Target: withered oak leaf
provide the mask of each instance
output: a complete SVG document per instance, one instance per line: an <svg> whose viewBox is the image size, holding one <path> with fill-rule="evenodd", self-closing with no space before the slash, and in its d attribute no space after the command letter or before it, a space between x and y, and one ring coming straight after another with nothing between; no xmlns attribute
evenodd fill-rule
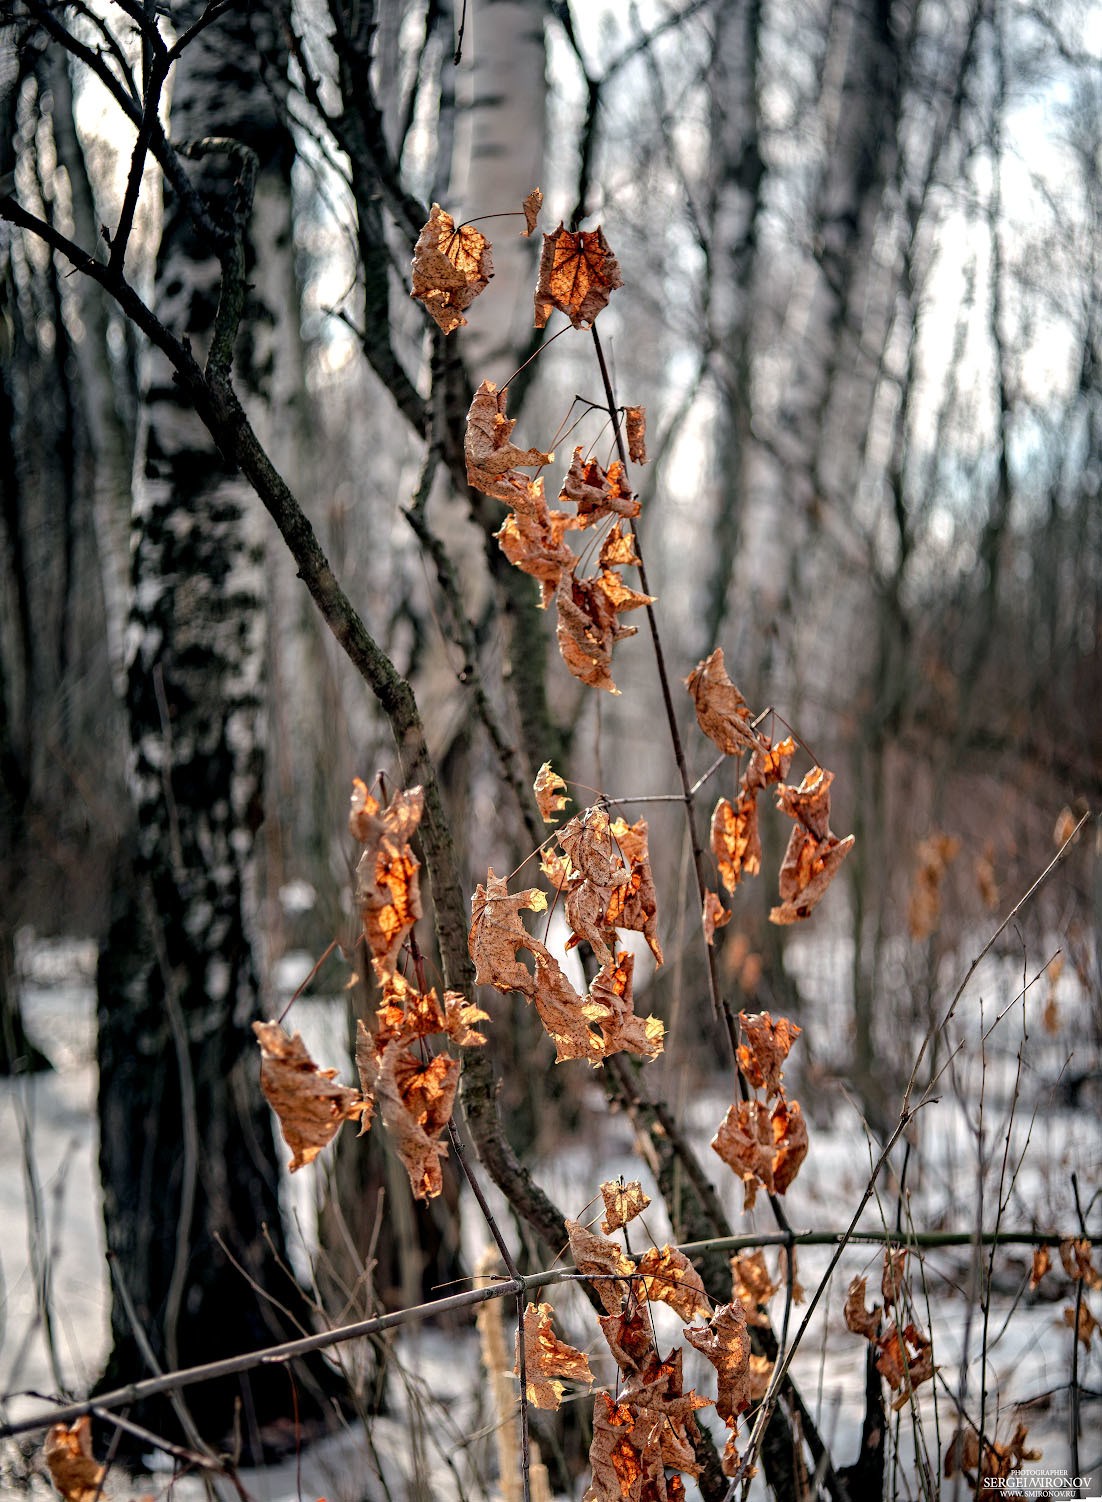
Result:
<svg viewBox="0 0 1102 1502"><path fill-rule="evenodd" d="M451 216L434 202L428 220L419 233L412 260L412 298L420 300L445 335L467 322L463 314L494 275L491 245L484 235L471 225L462 225L457 229Z"/></svg>
<svg viewBox="0 0 1102 1502"><path fill-rule="evenodd" d="M278 1118L282 1135L293 1153L288 1167L293 1172L310 1163L336 1135L345 1120L359 1120L371 1108L358 1091L337 1083L335 1069L320 1070L311 1058L299 1033L289 1036L278 1023L254 1021L252 1027L261 1049L261 1089Z"/></svg>
<svg viewBox="0 0 1102 1502"><path fill-rule="evenodd" d="M587 329L607 304L612 291L623 286L618 264L600 227L592 231L571 232L561 223L552 234L545 234L534 300L536 329L544 327L554 307L566 313L576 329Z"/></svg>

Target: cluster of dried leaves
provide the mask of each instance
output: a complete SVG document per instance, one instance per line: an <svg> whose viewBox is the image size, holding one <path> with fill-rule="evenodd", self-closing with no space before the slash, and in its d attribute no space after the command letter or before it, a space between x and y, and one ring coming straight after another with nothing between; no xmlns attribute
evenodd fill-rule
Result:
<svg viewBox="0 0 1102 1502"><path fill-rule="evenodd" d="M783 1017L774 1022L769 1012L754 1014L738 1013L744 1042L738 1047L738 1065L750 1089L763 1092L763 1100L756 1096L732 1103L711 1144L715 1152L744 1182L744 1211L753 1208L759 1187L769 1194L784 1194L794 1179L808 1151L808 1130L798 1102L788 1100L783 1087L781 1067L801 1029Z"/></svg>
<svg viewBox="0 0 1102 1502"><path fill-rule="evenodd" d="M625 1051L650 1059L663 1048L664 1026L657 1018L635 1016L633 994L634 956L616 948L616 929L643 931L658 963L663 961L658 937L656 896L649 861L646 822L610 821L605 809L590 807L560 828L541 865L563 902L564 912L573 933L568 947L587 941L601 966L584 997L578 992L544 942L525 928L520 913L547 911L547 894L537 887L510 894L505 880L491 870L473 896L469 946L479 984L489 984L504 993L519 992L535 1005L547 1034L556 1045L556 1062L582 1058L595 1067L612 1054ZM565 801L554 789L564 785L546 763L536 782L537 800L545 814ZM531 968L518 957L522 951L532 957Z"/></svg>
<svg viewBox="0 0 1102 1502"><path fill-rule="evenodd" d="M865 1304L867 1280L863 1277L853 1278L844 1307L844 1319L849 1330L864 1337L877 1350L876 1367L897 1395L891 1406L898 1412L909 1403L915 1388L932 1378L935 1370L931 1342L904 1314L905 1290L906 1250L886 1247L884 1253L881 1287L883 1306L875 1305L870 1311Z"/></svg>
<svg viewBox="0 0 1102 1502"><path fill-rule="evenodd" d="M290 1037L277 1022L252 1024L262 1050L261 1086L279 1121L283 1136L292 1150L291 1172L311 1162L348 1120L360 1120L362 1136L378 1110L418 1198L434 1198L442 1189L441 1161L448 1153L440 1137L451 1116L460 1068L458 1059L445 1052L429 1053L427 1039L441 1034L459 1047L481 1046L486 1038L474 1026L488 1016L459 992L445 991L443 999L411 982L397 968L402 950L421 913L419 863L410 844L423 812L423 791L418 787L400 793L383 806L357 778L351 799L350 832L364 847L355 876L365 943L382 996L373 1027L357 1023L356 1061L361 1090L337 1084L334 1069L318 1069L297 1032Z"/></svg>
<svg viewBox="0 0 1102 1502"><path fill-rule="evenodd" d="M1059 1245L1059 1256L1065 1273L1072 1283L1081 1285L1075 1304L1065 1307L1062 1312L1063 1321L1088 1350L1095 1333L1102 1328L1089 1307L1085 1290L1097 1291L1102 1288L1102 1277L1093 1265L1092 1243L1085 1237L1063 1239ZM1041 1245L1034 1250L1030 1282L1030 1290L1035 1290L1053 1265L1048 1245Z"/></svg>
<svg viewBox="0 0 1102 1502"><path fill-rule="evenodd" d="M722 884L732 894L744 875L757 875L761 868L762 850L758 819L758 793L775 784L777 807L795 822L778 878L781 903L770 911L771 922L784 925L804 920L820 901L841 864L855 844L853 835L841 839L830 830L830 788L835 774L815 766L796 787L785 782L796 748L791 736L775 744L756 729L748 705L726 672L723 649L717 648L684 680L695 705L699 726L726 756L739 756L749 751L749 761L741 776L736 802L721 796L712 814L710 843ZM715 929L724 925L730 916L717 894L709 892L703 915L705 938L712 943Z"/></svg>
<svg viewBox="0 0 1102 1502"><path fill-rule="evenodd" d="M1022 1469L1024 1463L1041 1459L1040 1450L1025 1450L1025 1440L1029 1428L1019 1422L1011 1439L1001 1443L982 1440L974 1427L958 1427L953 1434L946 1449L943 1468L946 1480L960 1474L965 1477L976 1494L996 1489L993 1483L1004 1482ZM996 1494L1007 1499L1019 1498L1024 1494L999 1486Z"/></svg>

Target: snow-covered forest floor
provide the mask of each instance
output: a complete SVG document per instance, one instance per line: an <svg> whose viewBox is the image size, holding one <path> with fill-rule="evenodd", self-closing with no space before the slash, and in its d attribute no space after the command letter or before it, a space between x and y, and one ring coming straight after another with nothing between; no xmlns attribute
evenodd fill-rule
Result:
<svg viewBox="0 0 1102 1502"><path fill-rule="evenodd" d="M7 1147L0 1164L0 1394L10 1419L39 1410L43 1398L85 1392L107 1354L109 1303L99 1215L95 1110L94 1011L88 946L36 946L29 957L25 1003L28 1027L56 1064L56 1072L0 1085L0 1129ZM1023 1042L1020 959L1009 954L977 971L959 1011L961 1055L915 1123L908 1163L903 1230L962 1230L994 1227L1004 1143L1009 1136L1002 1230L1074 1230L1073 1173L1085 1211L1100 1181L1099 1085L1088 1003L1072 977L1029 989ZM989 1430L1005 1440L1022 1421L1046 1468L1073 1466L1070 1430L1072 1334L1061 1313L1075 1298L1058 1260L1036 1293L1029 1290L1030 1247L1018 1244L995 1252L985 1327L972 1248L929 1250L911 1270L915 1295L932 1338L937 1376L898 1417L892 1441L898 1497L920 1496L915 1449L929 1453L936 1471L960 1401L973 1413L985 1388ZM493 1415L472 1320L455 1328L407 1327L395 1338L387 1413L312 1446L282 1465L240 1476L255 1502L497 1496ZM794 951L815 1016L804 1020L819 1037L820 1102L812 1107L812 1148L804 1170L786 1198L794 1229L843 1229L866 1184L872 1155L856 1106L830 1076L828 1005L845 957ZM845 1328L841 1307L854 1274L879 1284L881 1256L877 1246L855 1244L846 1251L804 1337L792 1373L839 1464L855 1458L864 1410L864 1343ZM558 1202L582 1219L600 1181L619 1175L646 1180L626 1119L604 1115L534 1169ZM1102 1470L1102 1374L1097 1340L1079 1352L1080 1471ZM340 1063L341 1003L301 999L290 1017L320 1061ZM589 1353L600 1383L613 1377L590 1312L576 1292L550 1290L567 1337ZM132 1482L112 1471L104 1498L172 1497L182 1502L204 1495L198 1481L161 1472ZM50 1494L34 1458L38 1439L6 1447L0 1481L4 1493ZM694 1090L682 1115L687 1131L708 1163L707 1142L724 1108L720 1081L714 1091ZM308 1242L317 1177L311 1169L288 1182L288 1209ZM873 1231L897 1225L898 1183L886 1177L861 1222ZM810 1246L799 1251L799 1282L813 1292L826 1268L830 1249ZM737 1230L772 1229L760 1211L741 1215L741 1189L732 1183L723 1192ZM464 1238L472 1266L489 1238L474 1204L464 1208ZM658 1242L670 1234L655 1203L646 1216L647 1232ZM689 1366L685 1378L709 1392L708 1374ZM783 1321L783 1292L770 1310L778 1330ZM789 1338L804 1317L798 1305L789 1312ZM1089 1075L1072 1101L1065 1081ZM299 1267L306 1267L312 1249L299 1240ZM981 1126L986 1175L976 1170Z"/></svg>

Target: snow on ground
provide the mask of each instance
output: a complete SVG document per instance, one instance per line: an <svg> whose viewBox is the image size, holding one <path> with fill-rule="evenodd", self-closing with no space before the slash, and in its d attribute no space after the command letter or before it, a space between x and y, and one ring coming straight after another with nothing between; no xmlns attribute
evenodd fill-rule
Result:
<svg viewBox="0 0 1102 1502"><path fill-rule="evenodd" d="M109 1304L99 1216L94 1099L94 1016L87 951L71 948L38 952L25 999L27 1025L58 1066L54 1074L0 1083L0 1130L8 1147L0 1163L0 1392L7 1417L37 1411L43 1395L83 1392L106 1354ZM937 1101L919 1115L907 1199L915 1226L969 1227L978 1214L978 1144L988 1163L983 1222L992 1224L1004 1141L1010 1140L1003 1226L1072 1226L1071 1172L1076 1172L1084 1205L1099 1187L1102 1149L1096 1110L1073 1109L1054 1091L1074 1039L1090 1031L1065 996L1065 1036L1032 1031L1013 1121L1009 1121L1021 1027L1011 1013L987 1041L985 1074L974 1050L947 1075ZM1029 1248L999 1251L984 1348L983 1309L964 1294L975 1272L969 1248L930 1252L915 1289L928 1300L922 1322L933 1334L939 1378L897 1422L899 1496L918 1495L915 1445L937 1455L954 1426L958 1398L975 1411L981 1386L1004 1439L1021 1417L1047 1465L1070 1466L1068 1383L1072 1341L1060 1312L1071 1301L1070 1285L1057 1270L1037 1297L1027 1293ZM390 1413L306 1448L298 1459L241 1478L255 1502L371 1502L375 1499L493 1497L492 1429L473 1330L405 1329L396 1341ZM852 1275L868 1275L871 1301L879 1282L880 1253L873 1245L854 1245L846 1251L795 1360L792 1372L817 1423L841 1464L855 1457L863 1415L863 1342L846 1331L840 1311ZM811 1154L785 1205L795 1229L845 1226L867 1180L872 1150L856 1110L840 1090L826 1118L813 1126ZM578 1215L602 1178L643 1176L626 1118L602 1114L599 1125L533 1168L555 1199ZM342 1057L344 1025L340 1003L299 1001L290 1019L320 1061ZM611 1364L580 1296L562 1287L550 1291L568 1338L588 1350L600 1380L612 1380ZM187 1502L204 1495L198 1481L156 1476L130 1486L112 1474L105 1496L115 1502L149 1495ZM686 1130L708 1166L708 1140L726 1105L718 1094L693 1094L684 1113ZM1102 1406L1084 1394L1080 1466L1102 1472ZM743 1216L740 1187L728 1180L722 1192L736 1228L772 1230L767 1204ZM886 1180L861 1221L866 1229L895 1224L898 1186ZM288 1202L310 1239L312 1191L308 1173L288 1182ZM799 1255L800 1282L813 1291L827 1267L828 1248L804 1248ZM1090 1393L1102 1388L1098 1341L1079 1355L1079 1382ZM464 1214L465 1247L472 1263L489 1240L476 1208ZM709 1374L689 1350L685 1378L709 1391ZM10 1445L0 1487L14 1493L19 1466ZM647 1214L647 1229L657 1241L669 1230L657 1204ZM1006 991L1006 976L987 975L988 1009ZM659 1339L676 1339L676 1323L659 1310ZM979 1009L974 1005L960 1028L975 1031ZM790 1339L805 1312L794 1306L789 1321ZM489 1198L506 1226L511 1218L491 1191ZM219 1498L239 1495L219 1482ZM48 1495L41 1477L29 1489ZM771 1310L781 1325L780 1295Z"/></svg>

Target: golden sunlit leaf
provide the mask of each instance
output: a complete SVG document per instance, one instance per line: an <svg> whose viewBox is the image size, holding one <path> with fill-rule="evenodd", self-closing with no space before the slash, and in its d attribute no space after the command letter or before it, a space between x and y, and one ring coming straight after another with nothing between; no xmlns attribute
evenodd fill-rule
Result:
<svg viewBox="0 0 1102 1502"><path fill-rule="evenodd" d="M541 189L537 186L523 199L522 208L527 226L521 233L523 237L530 238L536 227L543 202L543 195Z"/></svg>
<svg viewBox="0 0 1102 1502"><path fill-rule="evenodd" d="M412 297L421 301L445 335L467 322L463 314L494 274L491 247L486 238L471 225L463 225L457 230L453 218L434 202L428 220L421 230L415 247L412 264Z"/></svg>
<svg viewBox="0 0 1102 1502"><path fill-rule="evenodd" d="M100 1495L106 1468L95 1461L92 1449L90 1416L82 1415L69 1428L60 1423L50 1426L45 1437L43 1455L51 1480L65 1502L95 1502Z"/></svg>
<svg viewBox="0 0 1102 1502"><path fill-rule="evenodd" d="M709 890L705 894L702 916L702 925L705 942L710 946L714 943L714 935L716 930L727 925L732 916L732 911L724 908L717 894Z"/></svg>
<svg viewBox="0 0 1102 1502"><path fill-rule="evenodd" d="M701 661L684 681L693 699L700 727L726 755L738 755L744 750L753 750L763 740L753 728L750 710L738 689L730 680L725 669L723 648L716 648L709 656Z"/></svg>
<svg viewBox="0 0 1102 1502"><path fill-rule="evenodd" d="M591 1484L584 1495L583 1502L641 1502L644 1472L640 1457L629 1437L635 1426L634 1414L627 1406L614 1402L606 1393L596 1394L593 1421L593 1436L589 1457L592 1476Z"/></svg>
<svg viewBox="0 0 1102 1502"><path fill-rule="evenodd" d="M556 1336L552 1327L553 1309L548 1303L528 1304L523 1319L526 1388L529 1403L542 1410L558 1410L565 1388L561 1378L592 1384L593 1378L586 1356ZM514 1368L514 1375L521 1374L518 1348Z"/></svg>
<svg viewBox="0 0 1102 1502"><path fill-rule="evenodd" d="M657 1300L671 1306L685 1324L698 1317L708 1318L711 1307L700 1276L686 1255L677 1248L666 1245L661 1248L650 1248L641 1255L636 1265L636 1271L642 1279L646 1297L651 1301Z"/></svg>
<svg viewBox="0 0 1102 1502"><path fill-rule="evenodd" d="M622 522L618 521L611 526L606 535L599 554L599 562L603 570L621 566L638 566L641 561L636 550L634 539L630 531L625 529Z"/></svg>
<svg viewBox="0 0 1102 1502"><path fill-rule="evenodd" d="M588 328L607 303L612 291L623 286L617 262L601 229L572 233L561 223L552 234L545 234L535 297L535 328L545 327L553 307L565 312L576 329Z"/></svg>
<svg viewBox="0 0 1102 1502"><path fill-rule="evenodd" d="M784 782L796 749L794 739L790 736L772 745L764 738L753 751L740 782L742 793L747 794L763 790L769 785Z"/></svg>
<svg viewBox="0 0 1102 1502"><path fill-rule="evenodd" d="M534 1002L543 1027L556 1046L556 1063L582 1058L595 1067L601 1062L605 1051L602 1039L593 1030L593 1024L607 1020L607 1010L593 997L579 995L553 956L543 949L536 956L535 983L530 999Z"/></svg>
<svg viewBox="0 0 1102 1502"><path fill-rule="evenodd" d="M552 769L550 761L546 761L541 766L534 781L533 787L538 809L544 822L550 824L555 823L557 814L565 809L567 803L571 801L565 794L567 783Z"/></svg>
<svg viewBox="0 0 1102 1502"><path fill-rule="evenodd" d="M508 388L498 389L492 381L484 380L476 392L467 416L464 444L468 481L474 488L515 508L518 512L533 505L530 479L519 472L521 467L541 467L551 462L554 455L531 448L522 451L510 441L515 422L505 416Z"/></svg>
<svg viewBox="0 0 1102 1502"><path fill-rule="evenodd" d="M780 1018L774 1023L770 1013L750 1014L739 1012L739 1021L744 1041L737 1049L738 1064L752 1088L765 1089L767 1097L775 1096L781 1089L782 1066L794 1042L802 1030L786 1018Z"/></svg>
<svg viewBox="0 0 1102 1502"><path fill-rule="evenodd" d="M734 1430L738 1416L750 1405L750 1366L751 1344L747 1322L740 1303L718 1306L706 1326L686 1328L685 1337L717 1370L717 1385L716 1412L729 1427Z"/></svg>
<svg viewBox="0 0 1102 1502"><path fill-rule="evenodd" d="M424 799L420 786L396 793L387 807L382 807L369 793L360 779L354 780L349 831L366 846L356 869L356 892L369 953L386 968L394 969L400 948L422 914L418 872L420 867L409 842L421 821Z"/></svg>
<svg viewBox="0 0 1102 1502"><path fill-rule="evenodd" d="M640 1373L631 1378L620 1392L620 1402L633 1413L635 1420L633 1443L643 1439L642 1455L655 1457L654 1478L656 1482L662 1480L662 1467L669 1466L693 1476L700 1472L693 1443L699 1432L694 1417L695 1412L711 1405L711 1400L703 1398L694 1391L683 1392L682 1349L677 1347L665 1360L652 1362Z"/></svg>
<svg viewBox="0 0 1102 1502"><path fill-rule="evenodd" d="M370 1120L370 1102L365 1102L358 1091L335 1082L336 1069L319 1070L310 1056L299 1033L289 1036L278 1023L256 1021L251 1025L261 1047L262 1058L260 1082L263 1093L279 1119L281 1132L293 1155L288 1166L292 1172L310 1163L337 1133L345 1120L358 1120L366 1112Z"/></svg>
<svg viewBox="0 0 1102 1502"><path fill-rule="evenodd" d="M597 1236L580 1223L567 1219L565 1223L572 1256L577 1269L591 1278L593 1288L607 1313L619 1315L631 1284L627 1281L635 1272L634 1264L617 1243Z"/></svg>
<svg viewBox="0 0 1102 1502"><path fill-rule="evenodd" d="M799 1103L795 1101L786 1101L782 1094L773 1110L771 1119L775 1148L772 1166L774 1192L784 1194L794 1180L807 1154L809 1146L807 1127Z"/></svg>
<svg viewBox="0 0 1102 1502"><path fill-rule="evenodd" d="M558 831L557 840L570 862L577 877L565 896L564 908L565 916L573 931L571 947L581 939L589 943L602 966L613 966L614 960L609 941L612 935L612 925L608 917L618 891L631 883L631 874L615 838L606 812L599 808L589 808L578 814Z"/></svg>
<svg viewBox="0 0 1102 1502"><path fill-rule="evenodd" d="M397 1042L388 1043L378 1056L374 1039L361 1020L357 1025L356 1062L365 1096L374 1099L399 1157L407 1171L414 1198L427 1199L440 1195L443 1185L440 1161L448 1155L445 1144L437 1139L450 1118L459 1075L459 1061L443 1054L427 1059L419 1057Z"/></svg>
<svg viewBox="0 0 1102 1502"><path fill-rule="evenodd" d="M713 812L711 823L711 847L722 883L729 892L734 892L743 874L756 875L760 871L762 851L758 823L758 810L756 794L740 795L736 806L723 796L719 799Z"/></svg>
<svg viewBox="0 0 1102 1502"><path fill-rule="evenodd" d="M600 1190L605 1206L605 1216L601 1224L602 1231L608 1235L628 1224L651 1203L650 1197L644 1192L639 1181L621 1181L608 1181L601 1183Z"/></svg>
<svg viewBox="0 0 1102 1502"><path fill-rule="evenodd" d="M625 409L627 440L629 458L632 463L647 464L646 441L645 406L629 406Z"/></svg>

